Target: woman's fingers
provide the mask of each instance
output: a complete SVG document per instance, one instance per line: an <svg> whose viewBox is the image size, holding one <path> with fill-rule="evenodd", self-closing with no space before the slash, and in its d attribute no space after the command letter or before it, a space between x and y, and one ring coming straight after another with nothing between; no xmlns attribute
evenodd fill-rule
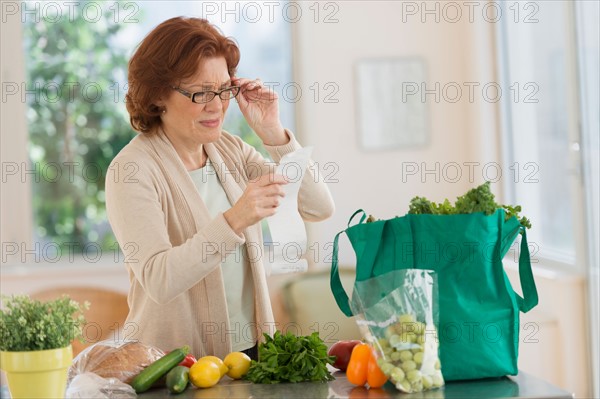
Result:
<svg viewBox="0 0 600 399"><path fill-rule="evenodd" d="M272 173L268 173L249 183L241 198L236 203L229 214L235 220L241 220L240 225L244 228L276 213L276 211L285 195L283 185L287 184L286 178L282 175Z"/></svg>
<svg viewBox="0 0 600 399"><path fill-rule="evenodd" d="M257 78L255 79L241 78L236 77L232 79L232 84L236 86L241 86L242 90L242 91L254 89L258 87L262 86L262 81Z"/></svg>
<svg viewBox="0 0 600 399"><path fill-rule="evenodd" d="M232 84L236 86L241 86L243 87L247 85L256 81L256 78L255 80L246 78L239 77L236 77L232 78Z"/></svg>
<svg viewBox="0 0 600 399"><path fill-rule="evenodd" d="M283 189L281 184L272 184L267 186L257 187L255 193L254 191L253 197L256 198L257 202L261 204L264 199L271 201L275 199L278 201L285 197L285 193Z"/></svg>
<svg viewBox="0 0 600 399"><path fill-rule="evenodd" d="M245 106L246 106L248 102L271 101L278 99L276 93L272 90L264 85L259 78L253 80L245 78L232 78L232 83L237 86L241 86L240 92L241 98L238 98L238 102Z"/></svg>
<svg viewBox="0 0 600 399"><path fill-rule="evenodd" d="M282 175L272 173L268 173L259 177L256 181L254 182L260 186L265 186L273 184L286 184L288 183L286 177Z"/></svg>

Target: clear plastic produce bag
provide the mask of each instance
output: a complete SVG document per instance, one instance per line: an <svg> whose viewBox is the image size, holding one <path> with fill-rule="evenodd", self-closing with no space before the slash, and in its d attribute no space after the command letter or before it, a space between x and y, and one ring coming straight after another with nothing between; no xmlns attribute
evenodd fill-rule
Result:
<svg viewBox="0 0 600 399"><path fill-rule="evenodd" d="M145 368L155 361L164 356L164 352L157 348L137 341L129 340L114 341L112 340L105 340L90 346L77 355L73 361L68 373L68 383L70 384L73 379L79 375L86 373L93 373L103 378L122 382L128 384Z"/></svg>
<svg viewBox="0 0 600 399"><path fill-rule="evenodd" d="M65 395L66 399L87 399L91 398L98 399L133 399L137 397L135 390L129 385L122 382L115 378L103 378L94 373L86 372L76 375L71 381Z"/></svg>
<svg viewBox="0 0 600 399"><path fill-rule="evenodd" d="M436 325L438 320L436 273L430 270L406 269L393 271L367 280L355 282L351 304L352 310L356 317L356 321L364 338L374 349L380 369L400 391L408 393L419 392L442 387L444 383L439 356Z"/></svg>

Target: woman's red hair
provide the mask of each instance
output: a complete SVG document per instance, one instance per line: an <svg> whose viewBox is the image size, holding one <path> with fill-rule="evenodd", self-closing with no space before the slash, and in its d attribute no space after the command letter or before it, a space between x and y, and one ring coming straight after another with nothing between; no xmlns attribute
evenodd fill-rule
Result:
<svg viewBox="0 0 600 399"><path fill-rule="evenodd" d="M156 103L160 97L165 98L169 96L173 86L178 86L180 81L196 74L201 60L206 58L221 57L225 58L230 76L234 76L240 57L240 52L236 43L231 39L226 37L214 26L204 19L177 17L163 22L147 35L141 43L129 62L128 77L128 91L126 95L126 106L130 116L130 123L135 130L145 133L151 132L162 123L160 117L162 110Z"/></svg>

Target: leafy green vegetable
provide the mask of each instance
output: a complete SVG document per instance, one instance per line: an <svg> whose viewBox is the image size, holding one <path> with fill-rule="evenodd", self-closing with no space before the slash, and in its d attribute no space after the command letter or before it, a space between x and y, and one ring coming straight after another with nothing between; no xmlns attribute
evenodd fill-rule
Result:
<svg viewBox="0 0 600 399"><path fill-rule="evenodd" d="M483 184L475 188L470 190L464 195L457 198L454 207L447 198L443 203L438 204L422 197L414 197L411 201L409 207L409 214L436 214L440 215L463 214L482 212L487 215L493 214L497 209L501 208L505 210L505 221L515 216L523 226L527 228L531 228L531 222L525 217L520 217L521 206L517 205L516 206L504 205L496 203L494 195L491 191L489 180Z"/></svg>
<svg viewBox="0 0 600 399"><path fill-rule="evenodd" d="M327 348L316 331L308 336L296 336L289 332L284 335L277 330L272 338L264 332L265 342L260 344L258 349L259 355L259 361L253 360L248 372L244 378L254 383L269 383L315 381L329 381L334 379L327 368L327 364L333 364L336 358L327 355Z"/></svg>

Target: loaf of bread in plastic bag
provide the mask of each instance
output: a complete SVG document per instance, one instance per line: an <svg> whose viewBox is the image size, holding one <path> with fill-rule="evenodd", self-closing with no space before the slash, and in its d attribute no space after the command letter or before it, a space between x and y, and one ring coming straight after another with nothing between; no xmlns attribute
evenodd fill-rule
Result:
<svg viewBox="0 0 600 399"><path fill-rule="evenodd" d="M104 378L115 378L125 383L129 384L133 379L137 375L146 367L164 355L163 351L157 348L135 341L125 341L105 340L97 343L87 348L83 351L74 359L69 371L68 378L69 382L76 376L83 373L90 372L98 375Z"/></svg>

